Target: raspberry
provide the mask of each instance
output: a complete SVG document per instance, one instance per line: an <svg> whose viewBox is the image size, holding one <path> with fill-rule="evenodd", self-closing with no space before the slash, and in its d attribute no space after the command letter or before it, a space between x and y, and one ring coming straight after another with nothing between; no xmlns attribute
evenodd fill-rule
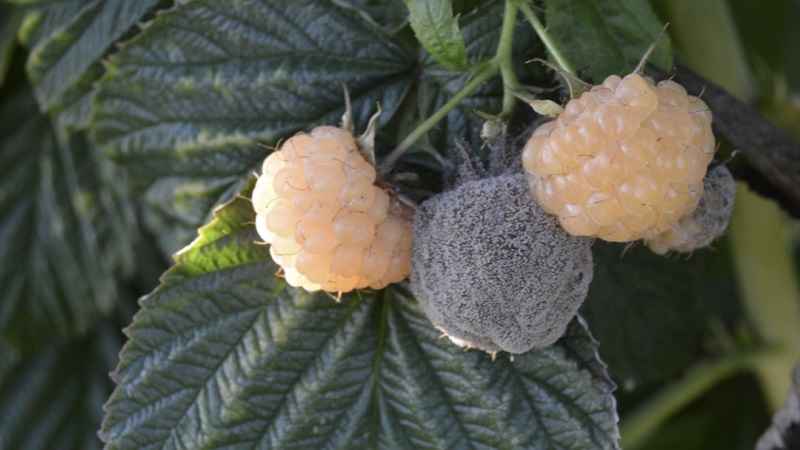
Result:
<svg viewBox="0 0 800 450"><path fill-rule="evenodd" d="M364 159L352 134L340 128L323 126L315 128L310 134L298 134L288 140L266 159L252 195L258 233L269 244L272 257L283 268L287 283L311 291L344 292L368 287L379 289L408 276L412 231L410 219L412 210L376 184L376 169Z"/></svg>
<svg viewBox="0 0 800 450"><path fill-rule="evenodd" d="M568 235L553 217L544 212L530 196L525 175L516 174L469 181L452 190L430 198L420 206L414 219L414 243L412 251L411 288L430 320L457 345L479 348L489 352L504 351L520 353L550 345L559 338L585 298L592 278L591 239Z"/></svg>
<svg viewBox="0 0 800 450"><path fill-rule="evenodd" d="M708 246L713 240L722 235L726 228L733 209L735 193L735 182L727 167L721 164L717 164L711 168L703 181L703 193L695 210L684 216L674 225L669 229L656 237L647 241L647 245L654 253L663 254L669 251L690 252L702 247Z"/></svg>
<svg viewBox="0 0 800 450"><path fill-rule="evenodd" d="M642 238L651 239L672 227L681 217L695 209L703 190L702 180L715 150L715 141L711 129L711 114L703 100L687 94L683 87L672 81L663 81L656 84L636 72L623 78L613 75L578 98L568 102L563 113L555 120L538 127L524 148L523 164L530 177L531 189L544 210L557 216L563 228L572 235L593 236L609 241L625 242Z"/></svg>

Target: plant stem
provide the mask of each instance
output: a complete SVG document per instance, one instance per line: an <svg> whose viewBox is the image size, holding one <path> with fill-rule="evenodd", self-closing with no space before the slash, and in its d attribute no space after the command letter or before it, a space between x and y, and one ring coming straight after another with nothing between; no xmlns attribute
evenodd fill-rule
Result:
<svg viewBox="0 0 800 450"><path fill-rule="evenodd" d="M664 388L635 411L627 416L621 423L621 437L620 446L627 450L634 450L644 444L647 438L669 418L702 395L711 388L725 379L744 370L759 366L760 362L772 355L773 351L767 349L732 355L714 362L698 364L688 371L681 380Z"/></svg>
<svg viewBox="0 0 800 450"><path fill-rule="evenodd" d="M519 85L513 70L511 57L517 9L515 0L506 0L503 22L498 45L494 56L458 93L416 128L391 151L384 159L381 164L381 171L385 172L392 168L404 153L440 121L445 118L448 113L486 81L500 73L506 86L503 102L503 113L509 112L513 106L514 97L508 88L515 88Z"/></svg>
<svg viewBox="0 0 800 450"><path fill-rule="evenodd" d="M519 83L513 68L512 56L514 28L517 16L517 7L511 1L507 1L505 6L503 23L500 40L496 53L495 59L499 65L504 85L504 91L502 116L508 115L512 112L516 99L512 91L519 89Z"/></svg>
<svg viewBox="0 0 800 450"><path fill-rule="evenodd" d="M526 0L522 0L517 2L519 8L531 24L534 30L540 39L544 44L547 50L560 68L571 75L576 76L576 72L565 57L560 51L549 35L542 23L528 4Z"/></svg>
<svg viewBox="0 0 800 450"><path fill-rule="evenodd" d="M386 156L381 164L382 170L388 171L407 150L440 121L454 108L463 100L490 78L496 76L499 71L499 66L492 60L489 65L483 69L473 78L452 98L415 129Z"/></svg>

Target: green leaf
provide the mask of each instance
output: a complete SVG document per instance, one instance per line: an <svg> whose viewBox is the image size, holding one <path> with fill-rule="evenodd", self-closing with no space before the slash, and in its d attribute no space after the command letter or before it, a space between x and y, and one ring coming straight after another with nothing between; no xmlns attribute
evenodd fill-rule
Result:
<svg viewBox="0 0 800 450"><path fill-rule="evenodd" d="M123 47L110 63L110 73L101 83L95 127L97 140L111 150L145 194L152 213L162 217L183 194L178 214L162 218L164 223L172 223L171 235L184 236L207 220L208 210L226 193L228 198L241 188L241 180L258 167L268 152L256 143L270 144L318 124L338 124L344 110L343 83L350 91L357 126L362 130L380 101L383 109L381 124L391 119L413 81L414 60L406 49L383 29L355 11L329 2L268 0L257 2L199 0L183 3L152 21L144 32ZM164 251L171 253L188 242L169 242Z"/></svg>
<svg viewBox="0 0 800 450"><path fill-rule="evenodd" d="M458 18L453 16L452 6L450 0L404 0L408 8L410 23L419 42L439 63L450 70L463 71L468 70L467 55L464 39L459 29Z"/></svg>
<svg viewBox="0 0 800 450"><path fill-rule="evenodd" d="M57 114L63 123L72 127L85 127L91 112L91 104L94 93L93 84L103 74L101 59L113 50L115 43L129 32L158 5L161 0L40 0L33 2L29 0L11 0L22 5L29 5L20 34L20 39L30 50L27 66L28 73L42 109L51 114Z"/></svg>
<svg viewBox="0 0 800 450"><path fill-rule="evenodd" d="M0 2L0 86L3 84L11 57L16 45L16 33L21 20L21 15L14 6Z"/></svg>
<svg viewBox="0 0 800 450"><path fill-rule="evenodd" d="M557 46L574 67L585 70L594 81L599 83L607 76L613 74L626 74L632 72L648 47L655 41L663 26L647 2L636 0L548 0L546 7L546 21L547 29ZM670 41L666 36L650 58L650 62L665 70L671 70L672 66Z"/></svg>
<svg viewBox="0 0 800 450"><path fill-rule="evenodd" d="M28 89L20 88L17 94L0 104L0 234L4 243L0 246L0 335L7 345L27 351L51 340L85 333L100 313L110 309L115 300L114 274L128 270L131 263L131 233L132 213L116 177L104 156L81 135L56 136L48 120L38 113L35 100Z"/></svg>
<svg viewBox="0 0 800 450"><path fill-rule="evenodd" d="M165 274L156 292L145 298L131 328L114 377L118 385L106 406L107 413L101 434L109 449L196 448L496 448L616 448L617 432L612 385L596 355L596 345L580 322L573 323L564 338L551 348L516 356L512 362L504 353L494 363L488 354L477 351L467 352L440 337L402 284L381 292L347 294L339 304L325 294L311 294L290 287L273 275L276 271L267 246L255 244L254 214L249 199L240 197L223 206L190 247L176 255L176 265Z"/></svg>
<svg viewBox="0 0 800 450"><path fill-rule="evenodd" d="M580 309L601 345L600 352L603 360L607 362L612 376L629 387L645 381L661 381L677 374L691 363L698 355L701 344L702 310L698 293L699 283L697 260L678 260L656 255L640 244L625 250L625 245L596 242L593 246L595 273L588 297Z"/></svg>
<svg viewBox="0 0 800 450"><path fill-rule="evenodd" d="M24 358L17 354L0 348L0 411L0 446L5 449L23 450L60 449L89 450L102 448L96 432L103 417L102 404L112 391L113 385L107 374L113 369L123 339L112 319L84 338L69 343L50 346Z"/></svg>
<svg viewBox="0 0 800 450"><path fill-rule="evenodd" d="M142 219L147 228L156 231L155 237L162 252L167 257L193 240L200 224L205 221L215 206L235 196L242 185L242 176L232 176L205 181L199 178L175 176L161 178L153 183L140 198L145 206L142 210ZM254 142L253 147L258 147Z"/></svg>

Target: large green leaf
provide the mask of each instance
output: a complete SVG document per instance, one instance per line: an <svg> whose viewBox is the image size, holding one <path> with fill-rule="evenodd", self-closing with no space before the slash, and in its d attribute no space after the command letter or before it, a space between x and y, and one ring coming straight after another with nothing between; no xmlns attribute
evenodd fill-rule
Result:
<svg viewBox="0 0 800 450"><path fill-rule="evenodd" d="M402 285L376 293L348 294L339 304L325 294L311 294L289 287L278 277L267 246L257 245L251 203L239 197L216 212L216 219L202 229L194 243L176 256L176 265L165 274L157 291L145 298L131 328L114 378L119 384L106 406L107 413L101 434L109 449L204 448L559 448L616 448L617 433L612 386L597 356L595 344L582 324L574 322L563 339L548 349L516 356L513 361L502 353L494 363L489 355L478 351L465 352L440 336Z"/></svg>
<svg viewBox="0 0 800 450"><path fill-rule="evenodd" d="M346 84L353 100L356 123L362 129L380 101L383 108L382 123L390 120L413 80L413 58L389 33L357 12L330 2L266 0L252 2L208 0L184 2L157 18L110 61L110 74L101 82L95 136L123 163L138 187L145 190L153 224L173 227L166 231L179 239L165 244L168 253L189 242L179 240L205 221L210 207L237 192L248 173L255 169L268 152L256 142L270 144L315 124L338 124L344 110L343 88ZM177 202L179 212L170 213Z"/></svg>
<svg viewBox="0 0 800 450"><path fill-rule="evenodd" d="M48 120L38 113L35 100L28 89L24 88L0 105L0 237L0 335L6 345L27 350L51 339L62 338L85 332L101 312L110 309L115 299L114 275L130 267L131 252L130 241L132 212L105 157L81 135L67 135L56 137Z"/></svg>
<svg viewBox="0 0 800 450"><path fill-rule="evenodd" d="M27 70L42 109L52 114L57 114L62 122L73 127L84 127L91 112L91 103L94 93L92 85L103 73L101 59L112 50L117 40L127 33L159 4L162 0L37 0L11 0L16 3L29 6L20 35L21 41L30 49Z"/></svg>
<svg viewBox="0 0 800 450"><path fill-rule="evenodd" d="M60 449L65 450L83 450L100 449L102 444L96 433L103 417L103 403L111 393L113 386L107 374L113 369L122 341L119 325L114 326L115 321L111 320L84 338L65 344L60 343L43 349L27 357L0 349L0 444L0 448L18 450Z"/></svg>
<svg viewBox="0 0 800 450"><path fill-rule="evenodd" d="M625 245L596 242L593 247L595 266L595 274L588 297L581 309L594 334L602 344L600 352L614 378L632 387L641 382L661 381L675 375L688 366L700 354L703 309L701 305L697 261L656 255L640 244L625 250Z"/></svg>
<svg viewBox="0 0 800 450"><path fill-rule="evenodd" d="M636 66L648 47L655 41L663 26L646 1L634 0L546 0L546 23L548 30L556 45L575 68L586 71L597 83L609 75L630 73ZM670 70L672 63L669 39L665 38L650 58L650 62L666 70Z"/></svg>

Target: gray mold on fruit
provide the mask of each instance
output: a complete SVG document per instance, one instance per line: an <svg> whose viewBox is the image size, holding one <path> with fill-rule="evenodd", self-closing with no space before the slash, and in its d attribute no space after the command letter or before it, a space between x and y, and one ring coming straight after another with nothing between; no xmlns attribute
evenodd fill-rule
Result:
<svg viewBox="0 0 800 450"><path fill-rule="evenodd" d="M684 216L669 230L646 243L654 253L663 254L671 251L690 252L709 245L725 232L733 209L736 188L734 179L730 172L724 164L711 165L703 181L703 193L695 210Z"/></svg>
<svg viewBox="0 0 800 450"><path fill-rule="evenodd" d="M517 354L550 345L562 335L586 296L592 276L591 239L569 236L558 224L555 218L543 211L531 197L526 176L517 173L467 182L455 189L433 197L419 206L414 223L414 246L412 250L411 288L432 322L456 343L493 352L502 350Z"/></svg>

